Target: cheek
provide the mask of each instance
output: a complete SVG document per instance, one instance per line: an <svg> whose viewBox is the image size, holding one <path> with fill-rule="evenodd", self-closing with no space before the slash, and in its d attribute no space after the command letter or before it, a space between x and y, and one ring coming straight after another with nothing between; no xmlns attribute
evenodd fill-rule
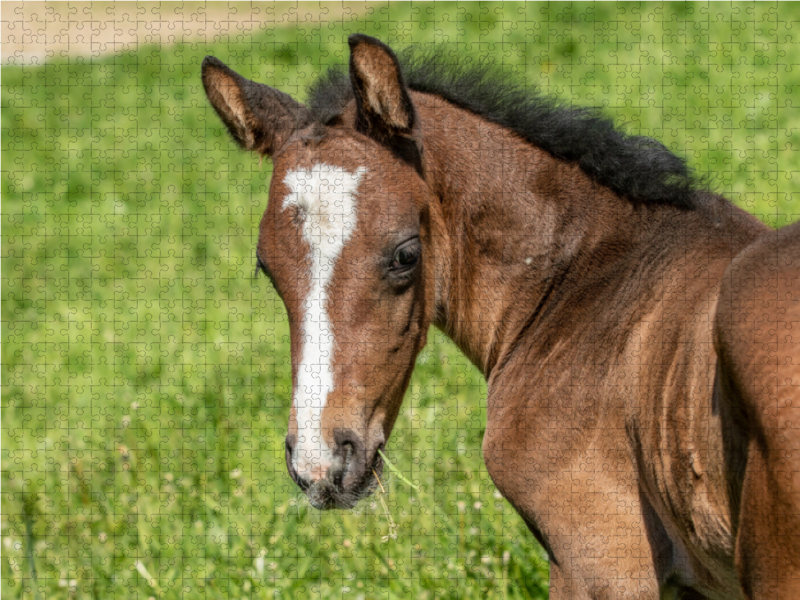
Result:
<svg viewBox="0 0 800 600"><path fill-rule="evenodd" d="M412 351L416 346L416 341L419 335L420 323L423 310L423 306L415 294L409 293L392 304L391 311L387 316L389 332L388 339L389 351L393 354Z"/></svg>
<svg viewBox="0 0 800 600"><path fill-rule="evenodd" d="M335 358L337 385L347 390L351 397L376 397L385 393L387 387L393 385L398 377L412 367L418 347L423 311L412 289L399 296L389 292L343 304L334 321L336 348Z"/></svg>
<svg viewBox="0 0 800 600"><path fill-rule="evenodd" d="M400 295L386 289L384 285L374 287L383 289L364 289L358 290L359 284L354 281L351 285L341 287L350 291L340 294L331 304L331 316L336 341L338 346L351 344L359 348L354 351L354 356L366 353L370 355L383 351L395 346L399 338L404 336L418 311L416 305L422 296L410 288Z"/></svg>

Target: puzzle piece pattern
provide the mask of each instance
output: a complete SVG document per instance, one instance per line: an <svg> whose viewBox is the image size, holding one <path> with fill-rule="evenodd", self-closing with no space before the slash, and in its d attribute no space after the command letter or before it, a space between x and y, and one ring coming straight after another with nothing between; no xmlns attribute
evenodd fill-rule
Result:
<svg viewBox="0 0 800 600"><path fill-rule="evenodd" d="M790 5L484 4L214 3L2 3L3 377L2 590L23 598L378 597L547 597L546 556L489 479L481 459L486 387L479 373L438 330L430 332L389 447L399 469L421 489L418 493L390 474L384 491L349 513L314 513L286 474L283 443L291 395L290 331L282 303L265 278L252 278L258 223L266 203L271 167L236 149L204 98L199 65L207 53L221 57L237 71L302 99L309 84L330 67L347 63L347 35L361 31L399 47L414 44L455 44L466 59L488 59L570 104L603 107L631 132L655 137L680 154L738 205L778 227L800 219L796 95L800 87L797 10Z"/></svg>

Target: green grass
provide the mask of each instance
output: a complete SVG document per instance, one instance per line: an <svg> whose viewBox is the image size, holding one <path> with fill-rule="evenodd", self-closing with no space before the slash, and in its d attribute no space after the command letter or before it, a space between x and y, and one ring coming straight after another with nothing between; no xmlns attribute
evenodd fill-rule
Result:
<svg viewBox="0 0 800 600"><path fill-rule="evenodd" d="M603 106L631 131L656 137L678 152L734 201L776 227L798 219L800 119L792 103L800 89L800 46L790 42L800 11L793 5L524 5L371 5L360 18L318 27L285 27L209 45L190 43L92 59L64 58L44 66L2 66L3 371L2 592L10 598L255 598L298 597L539 598L547 596L545 556L509 505L498 497L482 463L480 449L485 423L485 386L478 372L436 331L421 356L386 455L422 491L418 493L387 472L385 501L397 528L397 539L384 540L391 525L377 497L352 512L319 513L309 508L284 470L283 444L291 394L288 333L285 310L265 279L252 279L257 224L266 203L271 166L235 149L205 100L198 72L203 56L213 53L243 74L299 96L322 67L346 60L346 36L356 31L375 35L399 49L409 43L458 42L465 56L491 55L545 90L577 104Z"/></svg>

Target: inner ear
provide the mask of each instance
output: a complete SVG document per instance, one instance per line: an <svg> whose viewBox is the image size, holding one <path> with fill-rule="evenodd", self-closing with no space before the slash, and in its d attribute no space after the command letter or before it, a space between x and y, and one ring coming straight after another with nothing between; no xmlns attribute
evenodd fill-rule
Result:
<svg viewBox="0 0 800 600"><path fill-rule="evenodd" d="M297 129L304 127L310 122L310 115L307 109L288 95L268 86L248 80L237 73L216 58L209 56L204 59L202 66L202 81L209 101L235 141L244 149L255 151L268 156L273 155Z"/></svg>
<svg viewBox="0 0 800 600"><path fill-rule="evenodd" d="M357 104L358 120L357 125L368 133L380 136L411 135L415 119L413 105L403 80L401 69L396 56L390 48L376 39L360 34L354 34L349 37L350 53L350 73Z"/></svg>
<svg viewBox="0 0 800 600"><path fill-rule="evenodd" d="M202 80L209 100L220 118L227 127L233 138L245 149L254 149L255 143L252 129L248 127L249 111L243 98L243 92L240 86L240 82L235 73L222 64L216 64L213 59L205 59L203 67Z"/></svg>

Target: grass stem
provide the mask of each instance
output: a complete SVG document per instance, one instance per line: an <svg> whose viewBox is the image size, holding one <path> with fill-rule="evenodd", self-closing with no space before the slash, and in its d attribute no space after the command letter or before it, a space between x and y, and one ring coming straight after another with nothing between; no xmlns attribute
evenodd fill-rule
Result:
<svg viewBox="0 0 800 600"><path fill-rule="evenodd" d="M418 492L420 492L419 487L414 484L405 477L386 457L383 452L379 448L378 452L387 467L403 482ZM380 485L380 479L379 482Z"/></svg>
<svg viewBox="0 0 800 600"><path fill-rule="evenodd" d="M382 492L379 496L379 499L383 507L389 523L389 531L388 535L383 537L382 541L386 542L389 538L396 540L398 536L397 532L398 526L394 521L390 513L384 498L386 492L376 472L373 469L373 473L380 487Z"/></svg>

